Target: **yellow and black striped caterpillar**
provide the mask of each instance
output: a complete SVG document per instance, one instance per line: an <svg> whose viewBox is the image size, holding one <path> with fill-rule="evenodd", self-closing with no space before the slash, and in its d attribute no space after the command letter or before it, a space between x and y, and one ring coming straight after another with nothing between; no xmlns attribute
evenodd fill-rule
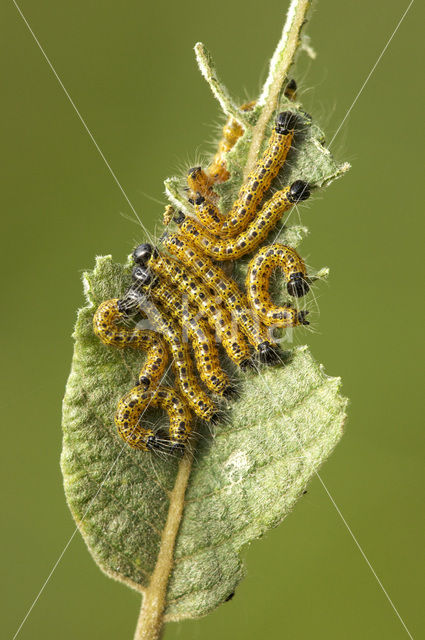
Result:
<svg viewBox="0 0 425 640"><path fill-rule="evenodd" d="M250 261L246 278L246 293L216 262L233 261L256 251L285 212L310 195L309 185L301 179L278 191L262 204L265 195L284 164L296 131L297 117L290 111L279 114L264 152L243 184L228 214L221 212L212 185L228 179L225 156L244 131L236 121L227 121L215 159L205 172L200 167L190 170L188 182L195 218L179 212L172 216L178 227L176 232L165 232L161 239L162 247L168 254L149 244L139 245L133 252L132 284L121 299L103 302L94 316L94 330L104 343L123 348L127 346L147 350L148 354L137 385L120 400L115 420L120 436L132 447L145 450L156 447L156 434L138 424L148 405L163 408L169 415L169 443L172 447L185 445L191 430L190 411L207 422L215 421L219 411L219 398L232 390L229 378L221 366L216 340L220 343L230 360L240 367L248 366L255 355L266 364L275 362L278 348L271 335L271 327L293 327L306 324L306 311L299 311L290 304L278 306L273 303L269 291L271 274L278 268L282 270L289 296L297 298L309 292L308 277L304 263L292 247L278 244L262 247ZM137 312L148 318L153 330L123 329L116 322ZM172 359L177 392L160 384L168 358ZM195 372L193 357L199 376ZM213 392L214 400L207 393Z"/></svg>
<svg viewBox="0 0 425 640"><path fill-rule="evenodd" d="M222 214L217 206L200 195L194 202L195 213L202 224L212 233L223 238L234 237L246 230L249 223L253 220L260 202L284 163L292 142L297 122L295 114L288 112L282 112L278 117L267 146L262 156L241 187L238 196L230 210L227 214ZM294 203L287 203L288 208ZM185 233L181 226L180 231ZM201 227L197 230L202 233ZM239 256L234 256L235 260Z"/></svg>
<svg viewBox="0 0 425 640"><path fill-rule="evenodd" d="M125 309L129 312L142 312L148 319L154 329L165 341L172 358L172 365L175 376L175 384L180 393L195 414L208 421L212 419L215 412L215 405L199 384L195 375L188 344L183 338L182 331L178 323L150 299L135 287L131 287L120 301L121 308ZM137 276L135 272L133 279L137 281ZM137 272L137 268L133 271Z"/></svg>
<svg viewBox="0 0 425 640"><path fill-rule="evenodd" d="M285 212L289 210L294 204L308 198L310 194L308 186L305 182L299 180L294 182L291 186L277 192L267 201L258 214L256 218L246 225L243 230L237 236L227 238L217 237L212 234L194 219L185 217L182 213L174 219L179 226L179 237L183 237L192 245L197 248L204 254L215 260L220 261L236 260L256 249L265 239Z"/></svg>
<svg viewBox="0 0 425 640"><path fill-rule="evenodd" d="M169 422L169 443L172 448L180 448L185 445L191 430L191 415L188 407L174 390L168 387L160 386L153 390L145 390L140 386L136 386L123 396L119 401L115 418L115 423L120 437L132 448L147 451L157 448L161 448L159 436L151 430L141 427L139 421L148 407L162 409L168 414Z"/></svg>
<svg viewBox="0 0 425 640"><path fill-rule="evenodd" d="M293 327L308 323L305 318L307 311L298 311L292 306L287 304L278 306L272 302L269 291L270 287L270 279L275 269L280 268L283 272L289 295L296 297L301 297L309 291L309 286L306 279L306 270L304 262L293 248L280 244L274 244L261 248L249 263L246 281L247 298L251 307L263 323L268 326L285 327Z"/></svg>
<svg viewBox="0 0 425 640"><path fill-rule="evenodd" d="M159 440L152 430L143 428L138 421L148 406L164 409L167 413L170 421L169 440L171 445L177 445L185 442L191 429L191 414L185 403L175 391L159 385L164 374L169 358L166 343L157 331L143 330L136 327L129 329L118 324L127 319L129 310L119 299L112 299L103 302L96 311L93 320L94 331L104 344L121 348L129 347L147 352L146 360L140 372L137 385L119 401L115 421L119 435L130 447L146 451L159 447Z"/></svg>
<svg viewBox="0 0 425 640"><path fill-rule="evenodd" d="M137 264L146 265L149 260L149 268L158 276L167 280L169 287L173 287L180 291L181 296L187 296L188 302L200 310L201 314L205 316L211 328L221 343L230 359L241 367L248 364L251 355L248 343L237 325L233 321L230 313L222 300L218 300L213 289L207 286L183 264L174 258L161 254L156 250L152 250L151 245L145 244L136 248L132 256Z"/></svg>
<svg viewBox="0 0 425 640"><path fill-rule="evenodd" d="M152 279L151 275L148 270L141 267L135 267L133 271L133 280L138 283L149 292L149 297L154 304L159 305L162 310L168 317L172 317L178 326L182 336L187 333L193 349L196 365L202 380L209 390L220 395L225 395L230 388L230 382L228 376L220 367L218 350L215 338L209 327L207 322L203 317L199 317L198 310L181 297L178 292L166 282L157 278Z"/></svg>
<svg viewBox="0 0 425 640"><path fill-rule="evenodd" d="M188 170L187 179L188 187L192 195L190 201L193 202L196 197L202 196L208 199L216 200L215 195L212 191L213 185L222 183L230 178L230 174L227 168L227 155L237 142L244 132L243 126L231 116L229 116L222 130L222 136L219 142L217 150L212 162L205 171L200 166L192 168ZM291 78L288 82L284 90L284 95L293 102L296 98L297 85L295 80ZM240 110L247 112L251 111L256 105L255 100L241 105Z"/></svg>

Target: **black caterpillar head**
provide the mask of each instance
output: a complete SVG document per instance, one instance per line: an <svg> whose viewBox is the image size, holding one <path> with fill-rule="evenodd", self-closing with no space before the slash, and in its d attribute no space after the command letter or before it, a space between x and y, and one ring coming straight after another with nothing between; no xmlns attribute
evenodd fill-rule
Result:
<svg viewBox="0 0 425 640"><path fill-rule="evenodd" d="M297 114L290 111L280 112L277 117L275 126L276 132L282 135L287 135L291 130L293 131L296 127L298 120Z"/></svg>
<svg viewBox="0 0 425 640"><path fill-rule="evenodd" d="M302 272L292 273L287 284L287 288L288 294L294 297L301 297L307 294L310 288L302 273Z"/></svg>
<svg viewBox="0 0 425 640"><path fill-rule="evenodd" d="M132 256L135 263L141 265L146 265L150 258L157 253L155 249L149 243L145 243L139 245L133 252Z"/></svg>
<svg viewBox="0 0 425 640"><path fill-rule="evenodd" d="M298 180L291 184L288 196L289 201L294 204L304 200L308 199L310 195L310 190L309 185L306 181Z"/></svg>

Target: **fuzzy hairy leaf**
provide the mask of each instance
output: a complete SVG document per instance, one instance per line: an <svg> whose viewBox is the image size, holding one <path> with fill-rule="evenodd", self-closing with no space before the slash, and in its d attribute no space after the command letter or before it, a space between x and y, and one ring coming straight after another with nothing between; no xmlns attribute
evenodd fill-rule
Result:
<svg viewBox="0 0 425 640"><path fill-rule="evenodd" d="M341 436L345 402L339 395L340 379L327 377L304 346L286 354L286 362L278 367L265 367L242 376L239 398L229 403L227 418L210 437L207 431L200 439L186 496L185 509L175 551L175 562L168 593L167 617L173 619L203 615L222 602L235 588L244 574L239 554L242 546L278 524L289 511L319 465L329 454ZM96 561L105 572L139 590L147 586L157 557L161 533L168 511L168 495L173 486L178 464L175 457L162 458L131 450L118 438L113 421L117 401L133 384L140 365L140 354L120 351L103 346L92 332L92 312L102 300L119 295L128 282L129 268L113 263L111 257L97 258L95 271L85 274L87 294L91 304L80 311L75 331L76 348L64 403L64 443L62 462L67 499L75 519Z"/></svg>
<svg viewBox="0 0 425 640"><path fill-rule="evenodd" d="M339 393L340 379L328 377L303 345L286 352L280 365L242 373L229 366L239 385L237 397L222 403L224 419L212 431L197 422L193 458L165 601L165 618L175 620L205 615L221 603L234 591L244 572L240 556L240 548L281 522L291 509L320 465L332 451L342 434L346 403ZM94 270L83 275L87 304L79 313L74 335L75 350L63 408L64 443L61 461L68 504L94 559L107 574L142 592L148 588L158 560L162 536L170 509L170 497L181 464L178 457L132 450L119 439L114 424L114 414L118 400L134 385L144 356L131 350L121 351L103 345L92 332L93 312L103 300L121 295L130 282L130 262L119 266L108 256L98 258ZM347 165L338 166L325 146L323 132L300 107L282 96L278 107L298 112L301 126L284 168L273 184L273 189L297 179L307 180L313 187L323 187L347 170ZM256 121L261 114L260 106L247 116L245 133L229 154L228 165L233 178L219 188L223 208L233 201L241 184ZM222 105L233 112L237 109L220 84L206 51L197 45L201 68ZM289 226L286 219L267 241L272 242L278 234L281 242L296 246L308 231L303 226ZM181 178L171 178L166 183L166 192L172 204L191 213ZM145 419L159 428L164 427L164 415L150 410ZM239 262L232 275L242 284L246 265L245 260ZM317 277L325 277L328 272L324 268Z"/></svg>

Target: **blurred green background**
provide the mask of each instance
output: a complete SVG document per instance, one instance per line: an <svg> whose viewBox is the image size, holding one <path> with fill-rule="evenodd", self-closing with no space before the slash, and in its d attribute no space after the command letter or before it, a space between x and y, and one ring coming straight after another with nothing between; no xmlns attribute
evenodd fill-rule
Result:
<svg viewBox="0 0 425 640"><path fill-rule="evenodd" d="M315 320L317 333L302 336L330 375L341 375L351 403L345 437L320 474L413 636L423 634L423 466L424 434L419 407L423 358L418 348L421 332L422 197L418 198L423 152L417 131L423 121L417 74L424 14L419 2L413 5L331 147L338 159L352 162L351 173L316 196L302 217L312 233L300 250L311 265L331 267L330 283L317 288L321 313ZM61 401L72 355L71 335L77 307L82 304L81 270L92 267L95 254L111 254L121 260L142 237L130 209L11 1L1 6L2 134L2 289L3 429L2 458L3 524L1 530L2 572L6 577L2 622L5 637L12 637L75 529L63 497L59 466ZM220 120L218 106L196 68L192 47L199 39L211 49L222 77L237 98L255 97L281 30L287 2L219 1L205 5L191 2L65 2L21 0L21 8L143 221L153 232L164 203L162 180L208 153ZM168 625L165 639L344 638L402 639L408 636L322 486L316 479L286 522L244 552L248 574L232 600L203 620ZM317 118L331 139L408 4L397 0L344 2L329 0L317 4L308 30L318 54L314 63L301 54L297 75L305 108ZM77 533L19 634L19 639L132 638L139 608L139 596L100 573Z"/></svg>

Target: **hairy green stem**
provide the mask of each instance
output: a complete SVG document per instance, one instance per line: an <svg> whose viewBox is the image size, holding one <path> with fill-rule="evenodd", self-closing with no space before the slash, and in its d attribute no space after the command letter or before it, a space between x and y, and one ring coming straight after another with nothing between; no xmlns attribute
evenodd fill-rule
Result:
<svg viewBox="0 0 425 640"><path fill-rule="evenodd" d="M203 44L199 42L194 47L195 52L200 71L208 83L214 95L218 101L223 111L226 115L231 116L243 126L247 126L248 120L245 114L238 107L231 97L227 89L219 79L211 56Z"/></svg>
<svg viewBox="0 0 425 640"><path fill-rule="evenodd" d="M287 19L279 42L270 63L269 73L257 104L263 108L257 122L252 131L252 139L244 172L244 179L252 171L259 153L268 123L272 117L278 105L279 97L283 87L289 68L293 62L295 54L300 43L300 31L306 20L306 15L312 0L293 0L288 10Z"/></svg>

